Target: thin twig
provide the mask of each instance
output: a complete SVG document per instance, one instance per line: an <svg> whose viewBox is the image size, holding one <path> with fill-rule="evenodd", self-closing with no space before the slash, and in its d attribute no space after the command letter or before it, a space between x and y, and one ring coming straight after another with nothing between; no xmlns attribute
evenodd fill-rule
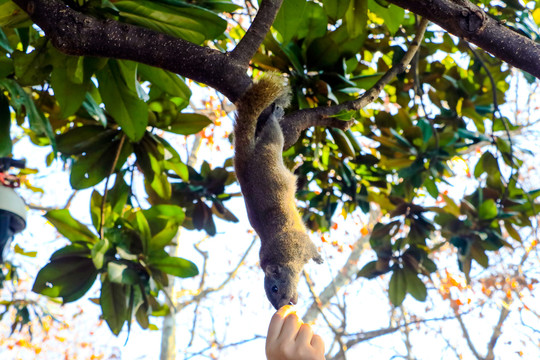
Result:
<svg viewBox="0 0 540 360"><path fill-rule="evenodd" d="M72 201L78 192L78 190L74 190L73 192L68 199L64 207L64 209L68 209L71 205Z"/></svg>
<svg viewBox="0 0 540 360"><path fill-rule="evenodd" d="M349 128L353 125L355 120L343 121L333 117L332 116L344 111L359 110L372 103L376 100L386 85L392 81L396 75L404 71L410 63L420 46L429 21L423 18L419 25L414 38L401 61L393 66L378 80L376 84L356 100L346 102L342 104L326 107L319 107L311 109L301 110L290 114L284 117L280 124L283 130L285 139L284 144L284 148L286 149L293 145L299 137L302 131L312 126L325 126L338 128L344 130Z"/></svg>
<svg viewBox="0 0 540 360"><path fill-rule="evenodd" d="M203 355L206 352L215 348L216 348L221 351L222 350L227 348L232 347L238 346L255 340L261 339L265 339L266 337L262 335L256 335L252 338L243 340L237 342L224 345L214 342L209 346L196 353L192 353L186 356L185 359L186 360L190 359L194 357ZM213 356L212 359L214 358Z"/></svg>
<svg viewBox="0 0 540 360"><path fill-rule="evenodd" d="M215 287L208 288L203 290L199 289L193 296L192 298L178 305L179 309L185 307L205 297L209 294L220 290L224 288L227 283L235 277L238 271L243 264L250 251L256 242L256 238L255 237L235 268L230 272L228 276L219 286Z"/></svg>
<svg viewBox="0 0 540 360"><path fill-rule="evenodd" d="M200 249L199 245L204 239L194 245L195 250L203 257L203 264L201 272L201 278L199 286L199 291L203 291L207 273L208 252ZM197 299L196 304L194 311L194 316L192 324L191 335L190 340L188 344L188 347L192 346L195 335L195 331L198 318L198 311L200 304L201 299Z"/></svg>
<svg viewBox="0 0 540 360"><path fill-rule="evenodd" d="M469 49L473 54L480 64L485 71L490 81L491 85L493 104L494 108L492 114L492 119L493 125L498 117L503 123L508 140L509 144L509 150L510 172L505 191L504 198L508 196L510 182L514 176L514 170L518 171L514 167L514 158L513 143L511 135L509 126L506 118L502 116L498 105L496 84L492 74L485 62L475 49L472 48L470 44L466 42ZM505 154L501 152L503 159Z"/></svg>

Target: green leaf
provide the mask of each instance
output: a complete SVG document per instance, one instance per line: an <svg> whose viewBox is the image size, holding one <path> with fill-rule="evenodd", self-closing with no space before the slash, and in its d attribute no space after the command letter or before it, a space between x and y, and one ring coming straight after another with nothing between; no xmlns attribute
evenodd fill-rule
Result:
<svg viewBox="0 0 540 360"><path fill-rule="evenodd" d="M143 211L139 211L135 213L135 218L137 230L138 230L143 247L143 252L146 253L149 247L149 243L152 237L151 235L151 231L147 220L144 215Z"/></svg>
<svg viewBox="0 0 540 360"><path fill-rule="evenodd" d="M494 200L492 199L488 199L481 204L478 211L479 218L482 220L493 219L497 216L498 210L497 206Z"/></svg>
<svg viewBox="0 0 540 360"><path fill-rule="evenodd" d="M14 73L14 68L12 59L5 57L4 58L0 58L0 78L4 78L11 77Z"/></svg>
<svg viewBox="0 0 540 360"><path fill-rule="evenodd" d="M419 279L416 272L409 268L404 268L407 287L407 292L411 294L415 299L422 302L426 300L427 294L427 289L425 285L421 279Z"/></svg>
<svg viewBox="0 0 540 360"><path fill-rule="evenodd" d="M69 155L76 155L85 152L99 151L105 146L111 143L112 140L118 135L119 131L114 129L107 129L101 126L95 125L90 125L88 126L76 127L56 137L57 145L57 149L64 154Z"/></svg>
<svg viewBox="0 0 540 360"><path fill-rule="evenodd" d="M135 316L136 319L138 324L144 329L148 329L150 325L149 321L148 314L149 307L147 303L143 303L136 311Z"/></svg>
<svg viewBox="0 0 540 360"><path fill-rule="evenodd" d="M113 3L120 11L120 16L132 23L177 37L182 38L196 44L200 44L206 39L214 39L221 35L226 30L227 22L216 14L212 12L199 7L193 7L184 2L181 6L170 6L158 4L150 1L139 0L137 1L121 1Z"/></svg>
<svg viewBox="0 0 540 360"><path fill-rule="evenodd" d="M127 286L122 284L113 283L106 279L104 279L102 283L100 302L102 308L103 316L112 332L117 336L120 332L124 323L127 319L127 315L128 313L126 292Z"/></svg>
<svg viewBox="0 0 540 360"><path fill-rule="evenodd" d="M45 135L49 140L54 150L56 145L53 131L50 122L36 106L30 95L15 81L10 79L2 79L0 82L0 87L3 87L9 91L11 96L11 104L16 110L19 115L21 114L23 106L24 108L30 124L30 129L38 135Z"/></svg>
<svg viewBox="0 0 540 360"><path fill-rule="evenodd" d="M145 217L148 221L152 230L152 234L155 234L161 230L161 228L165 226L168 221L173 221L180 225L183 221L185 216L183 209L179 206L166 204L162 204L158 205L155 205L146 210L142 211Z"/></svg>
<svg viewBox="0 0 540 360"><path fill-rule="evenodd" d="M154 172L153 180L149 184L149 185L159 197L166 200L170 199L172 192L171 185L168 179L168 176L164 173L164 169L162 166L164 162L162 161L157 161L154 157L150 157L151 165Z"/></svg>
<svg viewBox="0 0 540 360"><path fill-rule="evenodd" d="M191 90L180 76L171 72L144 64L139 64L138 69L138 73L146 80L150 81L152 85L157 87L166 93L173 97L179 97L187 101L191 98Z"/></svg>
<svg viewBox="0 0 540 360"><path fill-rule="evenodd" d="M326 0L322 2L324 10L330 19L335 22L339 19L343 18L349 6L350 0Z"/></svg>
<svg viewBox="0 0 540 360"><path fill-rule="evenodd" d="M105 264L105 255L109 250L111 247L109 240L105 238L106 239L100 239L93 247L91 251L91 254L94 265L97 269L101 270Z"/></svg>
<svg viewBox="0 0 540 360"><path fill-rule="evenodd" d="M392 276L389 283L389 288L388 292L390 300L394 306L399 306L403 301L405 297L407 290L407 282L404 270L397 267L393 272Z"/></svg>
<svg viewBox="0 0 540 360"><path fill-rule="evenodd" d="M120 144L120 140L114 140L97 151L85 153L81 154L74 162L71 170L70 183L73 189L83 189L91 187L98 184L109 175L114 161L115 155L118 151L118 147ZM127 158L132 152L130 144L126 141L123 145L114 171L121 169Z"/></svg>
<svg viewBox="0 0 540 360"><path fill-rule="evenodd" d="M76 242L72 244L59 249L52 254L49 261L54 261L60 259L72 257L90 258L91 251L88 243L82 242Z"/></svg>
<svg viewBox="0 0 540 360"><path fill-rule="evenodd" d="M321 68L328 67L332 66L340 58L341 50L340 45L328 35L323 37L315 39L309 46L307 52L307 59L310 66ZM301 92L297 95L300 96Z"/></svg>
<svg viewBox="0 0 540 360"><path fill-rule="evenodd" d="M168 256L164 258L149 258L149 265L154 268L164 272L171 275L184 278L191 277L195 276L199 274L198 270L195 264L188 260L181 258Z"/></svg>
<svg viewBox="0 0 540 360"><path fill-rule="evenodd" d="M93 95L100 97L96 90L94 94L86 93L85 99L83 103L83 107L88 113L91 116L97 121L104 127L107 126L108 121L104 111L96 102Z"/></svg>
<svg viewBox="0 0 540 360"><path fill-rule="evenodd" d="M378 4L377 1L369 0L369 10L373 12L384 20L384 25L386 25L391 33L394 34L398 31L400 26L403 22L405 15L404 9L392 4L386 7L384 7Z"/></svg>
<svg viewBox="0 0 540 360"><path fill-rule="evenodd" d="M367 0L350 0L349 7L345 15L345 20L347 31L351 39L352 38L356 38L363 34L363 33L367 31L366 27L367 23L367 13L368 7Z"/></svg>
<svg viewBox="0 0 540 360"><path fill-rule="evenodd" d="M10 136L11 120L11 114L8 100L0 91L0 157L6 157L11 154L12 150L12 141Z"/></svg>
<svg viewBox="0 0 540 360"><path fill-rule="evenodd" d="M128 85L130 79L125 79L117 62L113 60L109 60L106 67L96 73L99 84L99 90L108 112L113 116L115 121L120 125L122 130L132 141L137 142L142 138L146 130L148 123L148 108L146 103L140 99L137 94Z"/></svg>
<svg viewBox="0 0 540 360"><path fill-rule="evenodd" d="M182 162L179 160L167 160L169 161L164 161L164 166L166 170L168 170L172 171L177 175L184 181L188 181L189 179L189 173L187 165Z"/></svg>
<svg viewBox="0 0 540 360"><path fill-rule="evenodd" d="M429 121L425 119L421 118L423 119L419 119L417 125L421 130L423 138L423 143L427 143L432 136L433 134L432 127Z"/></svg>
<svg viewBox="0 0 540 360"><path fill-rule="evenodd" d="M132 285L140 283L140 278L138 272L134 269L130 268L127 264L124 264L112 261L107 264L107 270L108 278L111 282L121 284Z"/></svg>
<svg viewBox="0 0 540 360"><path fill-rule="evenodd" d="M122 60L117 60L116 63L121 74L121 78L125 79L125 84L131 93L137 94L137 97L145 101L148 100L149 97L145 90L143 89L138 80L137 73L138 63L132 61Z"/></svg>
<svg viewBox="0 0 540 360"><path fill-rule="evenodd" d="M84 295L90 288L93 284L97 275L97 271L92 262L92 260L86 257L72 256L68 256L53 260L39 271L32 289L34 292L51 297L62 297L64 303L75 301Z"/></svg>
<svg viewBox="0 0 540 360"><path fill-rule="evenodd" d="M198 201L195 205L192 215L192 219L194 227L199 230L204 229L209 235L214 236L216 232L215 224L213 220L212 213L211 209L202 201Z"/></svg>
<svg viewBox="0 0 540 360"><path fill-rule="evenodd" d="M12 53L13 51L9 43L9 41L6 35L2 29L0 29L0 47L8 53ZM1 75L1 71L0 73L0 77L4 77Z"/></svg>
<svg viewBox="0 0 540 360"><path fill-rule="evenodd" d="M12 1L0 1L0 27L16 27L23 26L23 24L29 20L28 14L24 11Z"/></svg>
<svg viewBox="0 0 540 360"><path fill-rule="evenodd" d="M213 122L210 119L204 115L192 113L181 113L176 117L168 127L163 129L177 134L188 135L197 133Z"/></svg>
<svg viewBox="0 0 540 360"><path fill-rule="evenodd" d="M283 44L287 44L296 34L299 28L306 6L306 0L288 0L284 1L274 21L273 26L281 35Z"/></svg>
<svg viewBox="0 0 540 360"><path fill-rule="evenodd" d="M475 242L471 245L470 250L470 256L480 265L484 268L488 268L489 264L489 260L485 252L485 249L481 246L479 242Z"/></svg>
<svg viewBox="0 0 540 360"><path fill-rule="evenodd" d="M342 130L335 128L327 128L335 142L343 156L353 157L354 159L355 155L355 150L350 140Z"/></svg>
<svg viewBox="0 0 540 360"><path fill-rule="evenodd" d="M457 217L461 216L461 211L459 207L448 195L442 194L441 195L446 205L444 209L447 212Z"/></svg>
<svg viewBox="0 0 540 360"><path fill-rule="evenodd" d="M18 50L14 51L11 55L13 61L16 78L18 83L23 86L33 86L43 84L51 72L52 68L48 54L47 43L43 37L34 44L35 49L29 53Z"/></svg>
<svg viewBox="0 0 540 360"><path fill-rule="evenodd" d="M78 241L82 241L90 243L94 243L97 241L97 237L83 224L73 218L68 209L63 209L59 210L51 210L45 214L45 218L53 224L59 233L73 242Z"/></svg>
<svg viewBox="0 0 540 360"><path fill-rule="evenodd" d="M297 32L297 38L305 38L308 40L317 38L321 37L325 35L327 31L327 27L328 19L322 6L314 2L309 1L311 2L307 2L303 17Z"/></svg>
<svg viewBox="0 0 540 360"><path fill-rule="evenodd" d="M163 204L164 205L155 205L147 210L143 210L145 217L148 221L152 235L149 246L150 248L149 252L161 249L166 245L170 243L176 234L180 225L183 223L185 215L183 210L180 206Z"/></svg>
<svg viewBox="0 0 540 360"><path fill-rule="evenodd" d="M229 210L225 207L223 205L221 202L215 201L211 209L213 214L226 221L232 222L236 223L239 222L238 218Z"/></svg>
<svg viewBox="0 0 540 360"><path fill-rule="evenodd" d="M159 232L152 237L149 244L150 252L157 250L162 249L172 241L177 233L179 229L179 225L175 222L168 222L166 226Z"/></svg>
<svg viewBox="0 0 540 360"><path fill-rule="evenodd" d="M510 236L514 239L519 242L523 242L519 233L513 226L509 221L504 221L504 226Z"/></svg>
<svg viewBox="0 0 540 360"><path fill-rule="evenodd" d="M88 83L77 84L71 81L68 75L66 67L55 67L52 72L50 81L56 98L60 106L60 115L63 119L75 113L79 109L85 98L88 86Z"/></svg>
<svg viewBox="0 0 540 360"><path fill-rule="evenodd" d="M361 268L357 274L358 277L364 277L368 279L372 279L376 277L381 274L378 270L377 267L377 261L371 261L366 264Z"/></svg>
<svg viewBox="0 0 540 360"><path fill-rule="evenodd" d="M432 197L435 199L437 199L439 195L439 192L434 180L435 179L430 178L426 178L424 181L424 185L427 191L430 195Z"/></svg>
<svg viewBox="0 0 540 360"><path fill-rule="evenodd" d="M128 198L130 195L130 189L124 180L121 173L117 173L114 186L109 190L103 212L105 220L104 225L105 228L112 227L115 222L121 215L127 202ZM101 210L102 196L98 191L94 190L91 197L90 210L92 222L96 230L99 231L101 220Z"/></svg>

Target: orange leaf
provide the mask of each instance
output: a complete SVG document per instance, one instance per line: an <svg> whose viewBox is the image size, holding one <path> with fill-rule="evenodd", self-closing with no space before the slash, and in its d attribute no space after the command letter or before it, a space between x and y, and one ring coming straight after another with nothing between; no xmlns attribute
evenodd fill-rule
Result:
<svg viewBox="0 0 540 360"><path fill-rule="evenodd" d="M369 234L369 230L368 230L367 226L363 226L365 227L362 227L361 232L362 236L367 236Z"/></svg>

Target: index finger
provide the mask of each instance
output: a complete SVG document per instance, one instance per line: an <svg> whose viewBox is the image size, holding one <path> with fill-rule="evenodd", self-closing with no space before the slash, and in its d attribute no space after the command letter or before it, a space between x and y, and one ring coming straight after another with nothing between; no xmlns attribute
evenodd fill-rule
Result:
<svg viewBox="0 0 540 360"><path fill-rule="evenodd" d="M280 333L285 319L290 313L294 312L293 306L289 305L285 305L278 310L273 316L270 322L267 337L267 341L273 341L277 339Z"/></svg>

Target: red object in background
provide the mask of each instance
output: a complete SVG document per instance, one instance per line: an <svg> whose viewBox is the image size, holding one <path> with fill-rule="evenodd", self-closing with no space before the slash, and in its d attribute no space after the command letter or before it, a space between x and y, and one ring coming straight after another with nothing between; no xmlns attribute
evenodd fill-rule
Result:
<svg viewBox="0 0 540 360"><path fill-rule="evenodd" d="M4 186L12 188L16 188L20 187L20 179L15 175L10 174L2 172L0 172L0 183Z"/></svg>

